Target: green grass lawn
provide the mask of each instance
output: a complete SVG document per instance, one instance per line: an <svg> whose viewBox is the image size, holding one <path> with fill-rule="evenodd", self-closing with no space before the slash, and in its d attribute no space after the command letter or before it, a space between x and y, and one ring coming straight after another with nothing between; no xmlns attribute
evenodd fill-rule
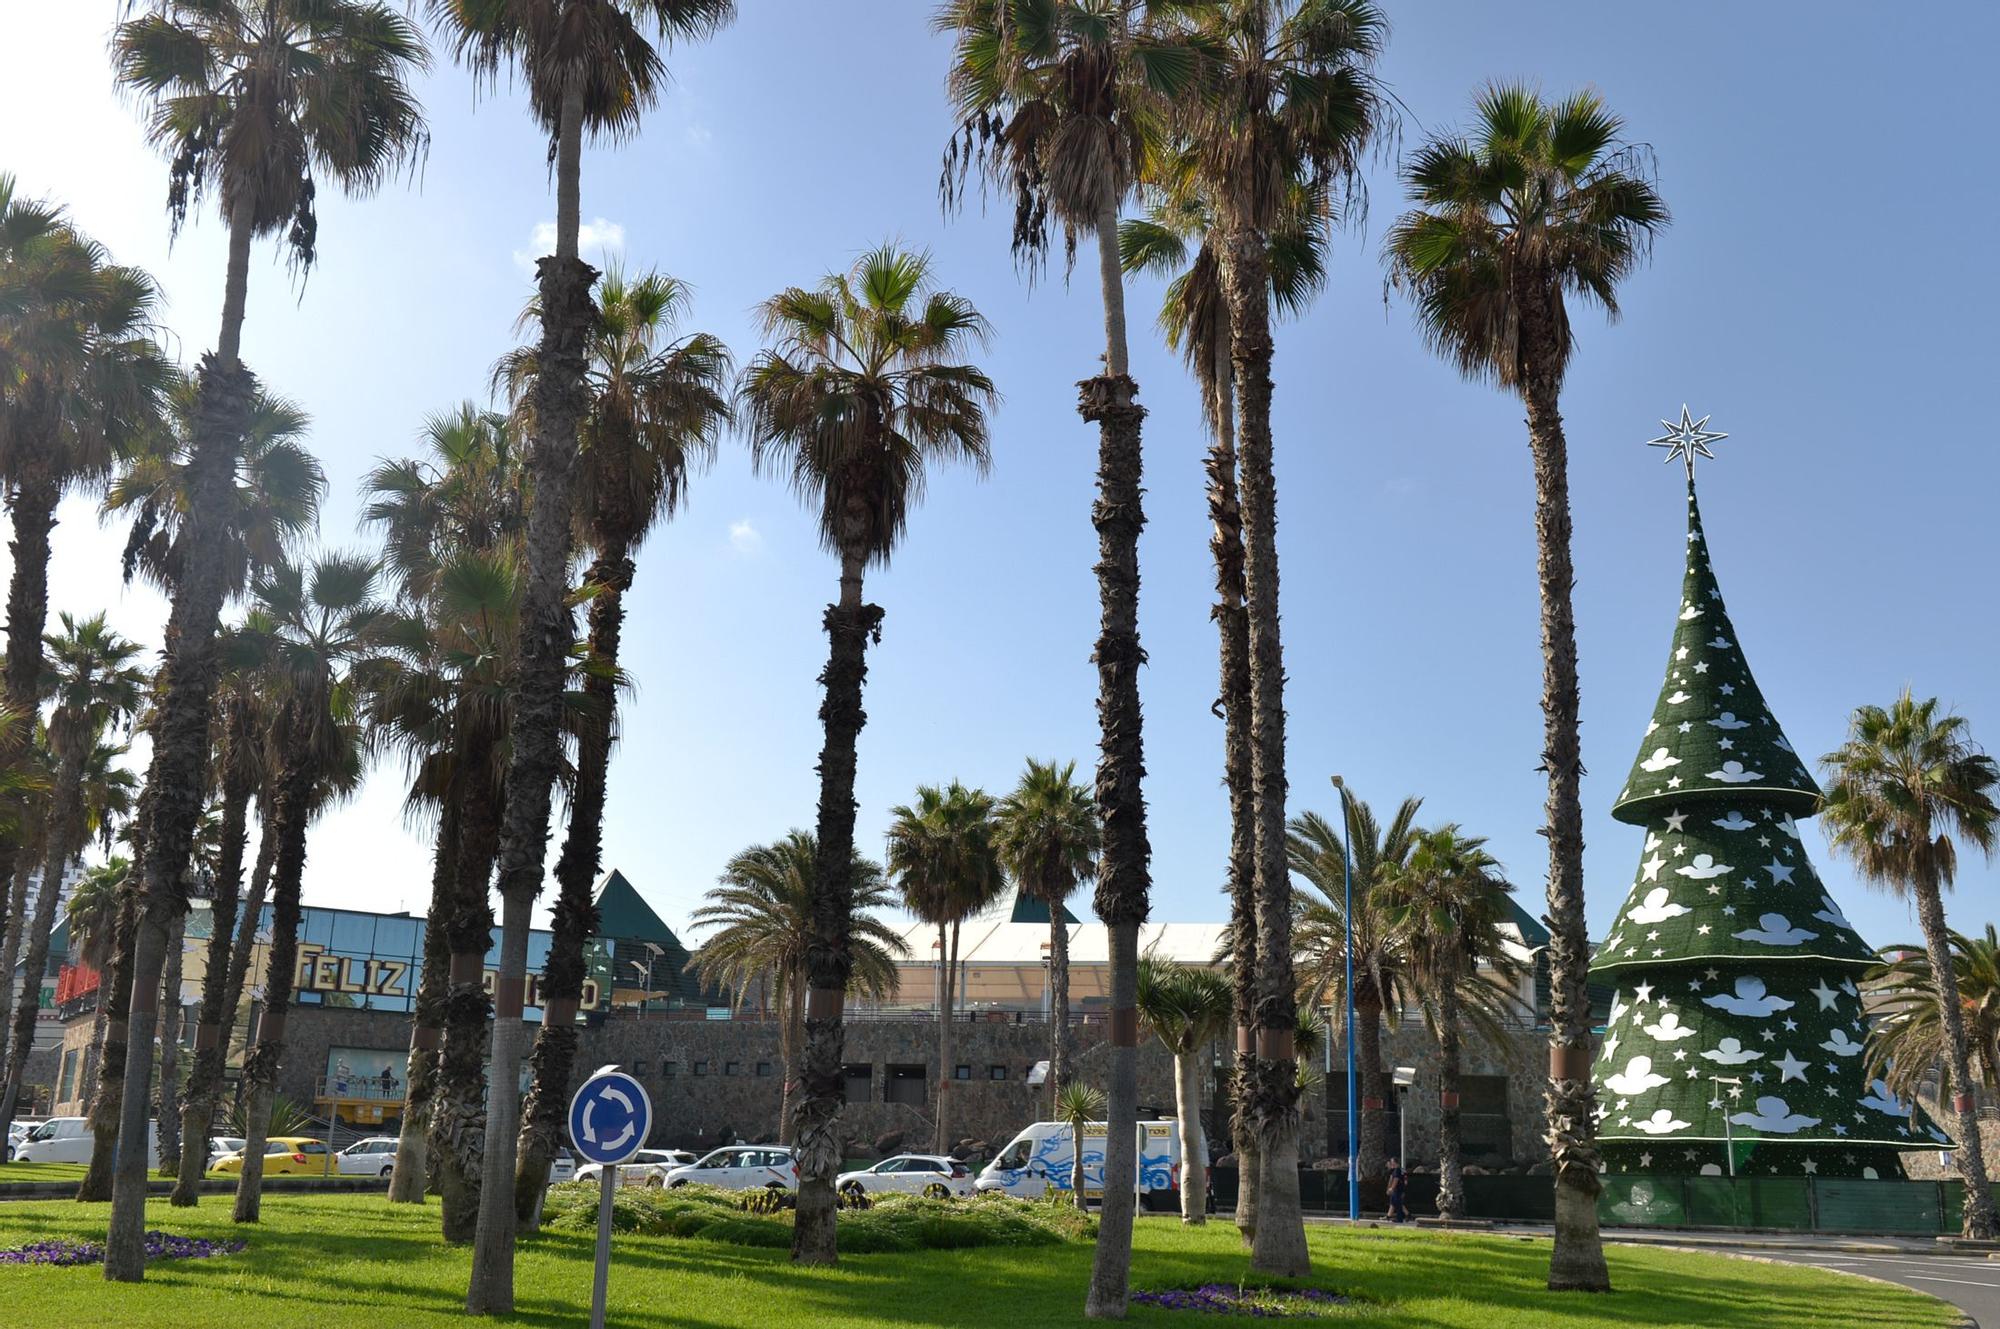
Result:
<svg viewBox="0 0 2000 1329"><path fill-rule="evenodd" d="M246 1229L229 1224L226 1197L210 1197L196 1210L171 1210L163 1199L148 1203L148 1226L187 1236L249 1239L249 1250L236 1256L155 1264L143 1286L107 1285L97 1268L0 1267L0 1322L44 1326L71 1324L325 1329L329 1325L466 1325L460 1307L471 1255L440 1244L435 1209L392 1207L376 1196L291 1195L268 1197L262 1225ZM1612 1247L1613 1295L1555 1297L1542 1290L1547 1242L1487 1236L1339 1229L1311 1226L1315 1285L1355 1294L1362 1301L1340 1324L1421 1329L1581 1329L1598 1326L1697 1326L1708 1329L1811 1325L1818 1329L1883 1329L1950 1324L1950 1308L1915 1293L1798 1267L1642 1248ZM708 1329L888 1325L1040 1327L1084 1323L1079 1310L1092 1254L1089 1245L848 1257L836 1270L795 1270L782 1254L700 1241L621 1236L614 1253L609 1316L614 1325ZM1246 1267L1233 1226L1184 1230L1172 1219L1141 1219L1135 1236L1134 1288L1165 1288L1238 1278ZM588 1313L591 1240L585 1233L546 1232L525 1242L517 1269L518 1323L574 1326ZM107 1206L54 1202L0 1202L0 1249L48 1237L101 1238ZM1132 1323L1194 1329L1222 1318L1135 1307Z"/></svg>
<svg viewBox="0 0 2000 1329"><path fill-rule="evenodd" d="M88 1167L81 1163L53 1163L15 1162L0 1166L0 1183L37 1183L60 1182L75 1184L81 1181ZM235 1175L210 1172L207 1179L234 1181ZM285 1178L289 1180L325 1180L319 1173ZM155 1171L153 1180L172 1181L172 1176ZM342 1175L336 1172L331 1175L337 1179Z"/></svg>

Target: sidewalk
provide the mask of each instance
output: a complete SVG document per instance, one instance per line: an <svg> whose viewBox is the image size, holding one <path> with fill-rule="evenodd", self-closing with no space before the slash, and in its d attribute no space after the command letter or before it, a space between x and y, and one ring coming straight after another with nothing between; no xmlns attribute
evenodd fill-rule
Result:
<svg viewBox="0 0 2000 1329"><path fill-rule="evenodd" d="M1785 1252L1801 1251L1877 1255L1955 1256L1971 1260L2000 1259L2000 1243L1970 1243L1957 1238L1825 1233L1790 1233L1749 1230L1603 1227L1601 1236L1606 1243ZM1435 1219L1419 1219L1411 1226L1424 1231L1462 1232L1531 1238L1551 1238L1553 1225L1478 1219L1444 1225ZM1346 1226L1351 1221L1339 1215L1307 1214L1307 1222ZM1379 1218L1361 1218L1354 1227L1393 1229L1400 1226Z"/></svg>

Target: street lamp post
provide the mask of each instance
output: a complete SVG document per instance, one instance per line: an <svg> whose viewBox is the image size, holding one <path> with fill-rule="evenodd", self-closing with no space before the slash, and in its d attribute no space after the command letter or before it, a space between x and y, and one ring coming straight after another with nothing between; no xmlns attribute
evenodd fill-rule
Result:
<svg viewBox="0 0 2000 1329"><path fill-rule="evenodd" d="M1734 1159L1732 1122L1726 1108L1723 1114L1728 1175L1733 1179L1736 1175ZM1722 1091L1720 1086L1727 1085L1740 1087L1743 1081L1739 1078L1715 1076L1709 1076L1711 1084L1715 1086L1715 1101L1712 1106L1721 1107Z"/></svg>
<svg viewBox="0 0 2000 1329"><path fill-rule="evenodd" d="M1350 1222L1359 1220L1358 1137L1358 1107L1356 1073L1353 941L1353 902L1351 854L1351 818L1349 814L1349 795L1341 776L1335 774L1330 780L1340 795L1342 812L1345 944L1345 1045L1347 1080L1348 1204Z"/></svg>

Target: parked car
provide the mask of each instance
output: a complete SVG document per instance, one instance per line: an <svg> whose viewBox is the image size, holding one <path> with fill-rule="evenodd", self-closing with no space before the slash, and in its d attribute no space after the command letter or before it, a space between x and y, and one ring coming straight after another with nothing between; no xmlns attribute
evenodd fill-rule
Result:
<svg viewBox="0 0 2000 1329"><path fill-rule="evenodd" d="M694 1161L694 1155L686 1151L641 1149L630 1159L618 1165L618 1186L662 1186L669 1171ZM572 1163L574 1181L597 1182L602 1175L602 1165L591 1163L576 1168ZM551 1180L562 1179L552 1167ZM561 1157L569 1157L566 1149Z"/></svg>
<svg viewBox="0 0 2000 1329"><path fill-rule="evenodd" d="M330 1170L329 1147L320 1139L303 1137L286 1137L267 1140L263 1165L264 1175L324 1175ZM240 1174L244 1160L241 1150L218 1159L212 1171L224 1175Z"/></svg>
<svg viewBox="0 0 2000 1329"><path fill-rule="evenodd" d="M550 1174L551 1183L573 1180L576 1169L576 1160L568 1148L559 1146L555 1156L551 1161Z"/></svg>
<svg viewBox="0 0 2000 1329"><path fill-rule="evenodd" d="M842 1173L835 1179L838 1192L852 1195L894 1193L918 1194L934 1198L969 1198L976 1194L976 1185L971 1173L964 1163L946 1156L903 1154L887 1158L867 1169Z"/></svg>
<svg viewBox="0 0 2000 1329"><path fill-rule="evenodd" d="M248 1142L243 1137L223 1136L210 1136L208 1142L205 1170L212 1170L217 1161L228 1155L240 1152Z"/></svg>
<svg viewBox="0 0 2000 1329"><path fill-rule="evenodd" d="M674 1187L690 1184L704 1184L732 1190L769 1189L794 1189L798 1183L798 1170L794 1152L790 1147L769 1145L731 1146L715 1150L693 1163L672 1168L665 1176L665 1186Z"/></svg>
<svg viewBox="0 0 2000 1329"><path fill-rule="evenodd" d="M375 1136L363 1138L338 1153L334 1160L334 1171L342 1175L389 1177L393 1172L398 1140L395 1136Z"/></svg>
<svg viewBox="0 0 2000 1329"><path fill-rule="evenodd" d="M975 1184L980 1192L993 1191L1024 1198L1038 1198L1052 1190L1070 1190L1075 1149L1071 1126L1061 1122L1035 1122L1020 1133L980 1173ZM1177 1193L1182 1154L1177 1122L1165 1120L1138 1121L1137 1196L1146 1207L1166 1207ZM1084 1124L1082 1142L1086 1199L1101 1199L1107 1124L1095 1122Z"/></svg>
<svg viewBox="0 0 2000 1329"><path fill-rule="evenodd" d="M35 1162L89 1163L94 1147L94 1138L83 1116L49 1118L29 1132L14 1153L19 1162ZM149 1147L156 1163L158 1158L157 1122L149 1124Z"/></svg>

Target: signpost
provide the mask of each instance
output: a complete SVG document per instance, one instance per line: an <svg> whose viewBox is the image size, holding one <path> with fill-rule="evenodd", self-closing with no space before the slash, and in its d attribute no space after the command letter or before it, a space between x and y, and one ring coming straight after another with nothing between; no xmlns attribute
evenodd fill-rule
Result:
<svg viewBox="0 0 2000 1329"><path fill-rule="evenodd" d="M631 1157L646 1143L653 1115L650 1100L639 1080L608 1065L595 1072L574 1094L568 1114L569 1133L575 1153L584 1161L600 1165L600 1193L590 1329L604 1328L614 1195L618 1180L618 1165Z"/></svg>

